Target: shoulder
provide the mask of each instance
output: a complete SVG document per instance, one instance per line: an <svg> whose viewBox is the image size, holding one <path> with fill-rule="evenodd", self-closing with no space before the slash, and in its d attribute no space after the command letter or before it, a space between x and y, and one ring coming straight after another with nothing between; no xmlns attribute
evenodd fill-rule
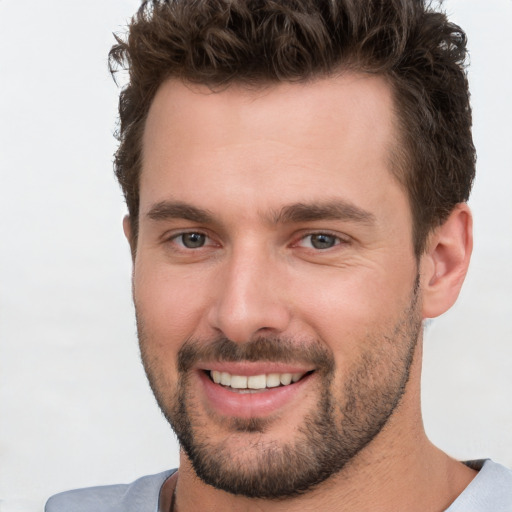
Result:
<svg viewBox="0 0 512 512"><path fill-rule="evenodd" d="M124 484L94 487L75 490L64 492L51 497L46 504L44 512L147 512L157 512L160 489L167 478L177 470L170 470L162 473L142 477L130 484Z"/></svg>
<svg viewBox="0 0 512 512"><path fill-rule="evenodd" d="M477 512L512 512L512 470L505 467L488 459L483 461L472 461L466 464L480 471L477 475L455 502L448 508L446 512L461 512L470 510Z"/></svg>

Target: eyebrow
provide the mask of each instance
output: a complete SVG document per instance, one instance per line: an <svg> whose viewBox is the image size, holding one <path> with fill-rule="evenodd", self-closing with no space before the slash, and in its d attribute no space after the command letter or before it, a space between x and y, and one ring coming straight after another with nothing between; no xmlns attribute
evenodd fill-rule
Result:
<svg viewBox="0 0 512 512"><path fill-rule="evenodd" d="M335 200L324 203L298 203L283 207L273 218L273 223L293 223L308 222L322 220L337 220L350 221L358 223L371 225L375 222L375 218L374 214L343 200Z"/></svg>
<svg viewBox="0 0 512 512"><path fill-rule="evenodd" d="M297 203L285 206L281 210L270 215L271 223L278 224L309 222L324 220L337 220L350 221L370 225L375 222L375 215L344 200L334 200L323 203ZM150 220L159 221L178 219L182 219L205 224L211 224L215 222L215 218L212 212L206 209L202 209L180 201L162 201L153 205L146 215Z"/></svg>
<svg viewBox="0 0 512 512"><path fill-rule="evenodd" d="M199 223L212 223L214 219L213 213L205 209L198 208L186 203L177 201L162 201L152 206L146 215L148 217L152 220L159 221L175 219L183 219Z"/></svg>

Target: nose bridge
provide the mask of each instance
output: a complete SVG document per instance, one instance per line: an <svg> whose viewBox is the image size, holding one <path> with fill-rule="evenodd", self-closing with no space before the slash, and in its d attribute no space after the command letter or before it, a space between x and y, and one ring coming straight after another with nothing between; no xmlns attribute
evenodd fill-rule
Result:
<svg viewBox="0 0 512 512"><path fill-rule="evenodd" d="M218 287L210 312L210 325L234 342L245 342L258 335L266 333L277 334L285 330L289 322L289 308L283 299L285 294L283 289L276 285L275 279L279 274L279 264L278 257L261 244L253 241L240 244L232 249L223 264L223 268L218 277Z"/></svg>

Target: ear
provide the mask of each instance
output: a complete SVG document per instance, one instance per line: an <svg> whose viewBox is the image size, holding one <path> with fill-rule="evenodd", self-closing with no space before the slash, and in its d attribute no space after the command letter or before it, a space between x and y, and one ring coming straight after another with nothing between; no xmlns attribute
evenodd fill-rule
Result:
<svg viewBox="0 0 512 512"><path fill-rule="evenodd" d="M130 246L133 260L135 256L135 242L133 238L131 219L129 215L125 215L123 219L123 230L126 238Z"/></svg>
<svg viewBox="0 0 512 512"><path fill-rule="evenodd" d="M420 260L420 268L423 306L422 305L423 318L434 318L446 312L455 302L458 296L465 278L469 264L473 245L472 226L472 214L467 204L460 203L455 208L445 222L432 232L428 240L426 249Z"/></svg>

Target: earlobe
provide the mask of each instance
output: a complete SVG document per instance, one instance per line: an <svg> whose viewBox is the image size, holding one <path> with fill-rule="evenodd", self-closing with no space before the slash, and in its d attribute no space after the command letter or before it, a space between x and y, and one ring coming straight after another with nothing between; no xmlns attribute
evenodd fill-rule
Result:
<svg viewBox="0 0 512 512"><path fill-rule="evenodd" d="M429 238L426 251L421 258L421 280L423 307L423 318L434 318L446 312L455 302L458 296L465 278L469 264L473 245L472 230L472 214L467 204L462 203L457 205L448 218L443 224L433 231Z"/></svg>

